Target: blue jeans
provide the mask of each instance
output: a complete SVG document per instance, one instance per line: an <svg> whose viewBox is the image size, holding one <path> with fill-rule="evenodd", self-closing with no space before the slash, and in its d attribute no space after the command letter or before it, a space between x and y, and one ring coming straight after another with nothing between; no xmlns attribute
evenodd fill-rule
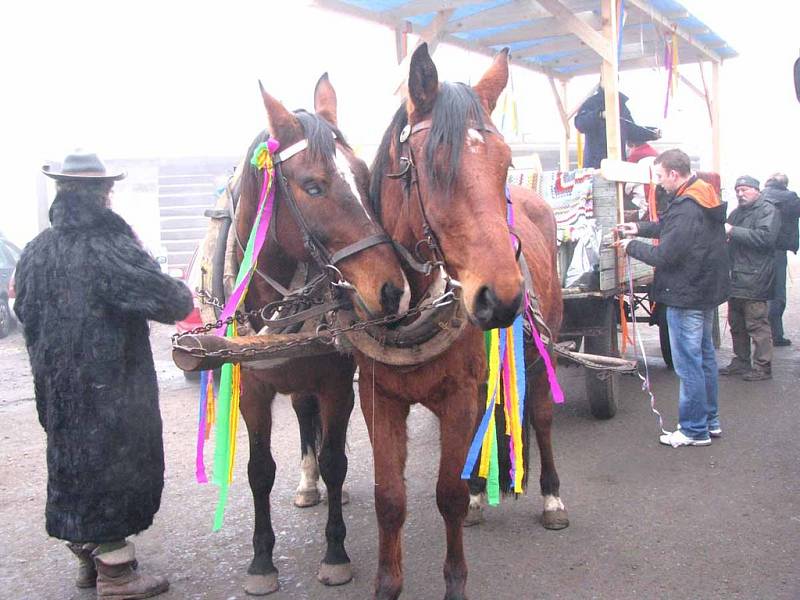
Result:
<svg viewBox="0 0 800 600"><path fill-rule="evenodd" d="M718 367L712 337L714 311L667 307L667 317L672 354L675 371L680 380L679 403L679 419L680 427L684 434L693 439L709 439L709 428L719 428L718 397Z"/></svg>

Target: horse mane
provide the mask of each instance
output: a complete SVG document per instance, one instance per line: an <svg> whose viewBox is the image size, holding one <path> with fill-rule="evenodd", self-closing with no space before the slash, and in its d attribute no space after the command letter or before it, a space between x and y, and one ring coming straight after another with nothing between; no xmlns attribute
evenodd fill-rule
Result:
<svg viewBox="0 0 800 600"><path fill-rule="evenodd" d="M424 147L426 175L436 189L446 192L450 190L455 180L460 164L467 129L473 127L482 128L484 124L482 105L472 87L462 83L454 83L442 82L431 115L432 126ZM400 132L408 123L408 113L404 102L397 111L383 137L371 169L370 196L373 211L380 221L381 215L380 197L383 179L389 167L393 165L391 154L392 142L398 139Z"/></svg>

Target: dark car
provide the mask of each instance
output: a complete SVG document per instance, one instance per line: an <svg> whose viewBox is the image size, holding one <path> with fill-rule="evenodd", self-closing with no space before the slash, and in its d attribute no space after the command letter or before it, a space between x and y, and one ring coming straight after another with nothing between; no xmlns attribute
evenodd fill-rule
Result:
<svg viewBox="0 0 800 600"><path fill-rule="evenodd" d="M13 288L11 284L13 278L13 274L21 253L20 249L0 234L0 338L6 337L12 331L16 324L16 320L12 311Z"/></svg>

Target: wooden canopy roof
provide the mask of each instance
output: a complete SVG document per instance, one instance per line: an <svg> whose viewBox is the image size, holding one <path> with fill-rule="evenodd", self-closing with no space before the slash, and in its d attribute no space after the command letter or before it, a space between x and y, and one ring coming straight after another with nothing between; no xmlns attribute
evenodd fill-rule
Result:
<svg viewBox="0 0 800 600"><path fill-rule="evenodd" d="M493 57L502 47L510 47L511 63L561 80L599 72L604 59L610 59L611 52L603 35L599 0L315 0L318 6L381 23L395 30L398 34L411 33L418 35L433 48L441 42ZM680 64L710 61L717 64L738 54L723 39L674 0L622 0L621 33L618 48L618 71L663 66L666 42L676 36Z"/></svg>

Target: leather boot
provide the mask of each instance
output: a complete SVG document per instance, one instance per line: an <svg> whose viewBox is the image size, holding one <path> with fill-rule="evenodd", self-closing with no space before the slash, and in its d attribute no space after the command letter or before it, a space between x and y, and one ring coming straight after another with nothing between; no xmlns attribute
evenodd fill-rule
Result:
<svg viewBox="0 0 800 600"><path fill-rule="evenodd" d="M97 597L101 599L116 600L135 600L152 597L167 591L169 587L169 583L165 577L145 574L140 574L135 568L135 547L133 543L127 541L125 546L116 550L100 554L95 553L94 558L97 574Z"/></svg>
<svg viewBox="0 0 800 600"><path fill-rule="evenodd" d="M78 558L79 564L75 585L79 588L89 588L96 586L97 572L93 561L92 554L97 547L97 544L67 543L68 549Z"/></svg>

